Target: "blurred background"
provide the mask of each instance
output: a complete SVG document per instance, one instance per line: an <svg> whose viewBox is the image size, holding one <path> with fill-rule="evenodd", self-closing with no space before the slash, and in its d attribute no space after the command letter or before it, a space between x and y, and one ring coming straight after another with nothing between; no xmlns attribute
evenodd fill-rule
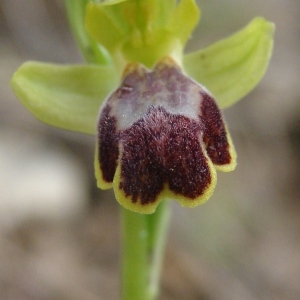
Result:
<svg viewBox="0 0 300 300"><path fill-rule="evenodd" d="M300 58L300 2L295 0L275 1L199 0L203 18L188 45L188 51L203 47L240 29L256 16L262 16L276 23L276 33L274 53L269 69L260 85L239 103L224 112L238 155L238 165L236 171L228 174L218 173L218 184L215 194L205 205L192 209L183 209L176 203L171 204L173 212L162 279L161 299L211 300L300 299L300 129ZM83 63L82 59L75 46L68 28L63 1L29 0L0 0L0 262L0 298L8 300L75 300L118 299L119 275L119 208L111 191L101 191L96 188L93 169L94 137L59 130L40 123L24 108L13 94L9 84L12 73L26 60L37 60L58 63Z"/></svg>

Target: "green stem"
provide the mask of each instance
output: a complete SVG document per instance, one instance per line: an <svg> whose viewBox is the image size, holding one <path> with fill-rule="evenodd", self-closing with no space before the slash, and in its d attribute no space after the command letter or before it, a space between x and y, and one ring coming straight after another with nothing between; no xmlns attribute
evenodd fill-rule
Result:
<svg viewBox="0 0 300 300"><path fill-rule="evenodd" d="M122 296L122 300L139 300L141 299L150 300L147 291L147 270L148 266L147 257L147 224L145 216L128 210L122 207L121 209L122 213L122 245L123 249L122 256L122 272L121 276L122 284L122 288L121 292Z"/></svg>
<svg viewBox="0 0 300 300"><path fill-rule="evenodd" d="M112 63L110 55L104 47L103 47L90 37L85 28L85 14L86 6L90 0L65 0L65 5L70 26L73 33L75 39L86 61L90 63L104 64L108 64Z"/></svg>
<svg viewBox="0 0 300 300"><path fill-rule="evenodd" d="M160 277L162 266L167 235L170 218L170 205L169 201L163 201L158 207L155 213L151 215L148 215L148 228L149 232L148 247L148 252L151 258L150 263L149 277L150 281L149 286L149 291L152 296L151 300L156 298L159 292Z"/></svg>
<svg viewBox="0 0 300 300"><path fill-rule="evenodd" d="M168 220L169 220L169 207L168 203L164 202L158 206L157 210L154 214L150 215L139 214L122 208L122 284L122 300L153 300L157 297L159 289L159 282L164 251Z"/></svg>

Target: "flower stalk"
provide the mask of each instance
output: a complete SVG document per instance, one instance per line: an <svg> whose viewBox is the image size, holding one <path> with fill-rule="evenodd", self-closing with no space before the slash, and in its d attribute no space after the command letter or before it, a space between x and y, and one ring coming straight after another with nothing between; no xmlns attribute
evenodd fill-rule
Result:
<svg viewBox="0 0 300 300"><path fill-rule="evenodd" d="M168 202L164 201L159 206L154 214L150 215L140 214L121 207L122 249L121 294L123 300L137 300L142 299L149 300L153 300L157 298L159 291L160 276L164 253L167 232L170 215L170 206Z"/></svg>

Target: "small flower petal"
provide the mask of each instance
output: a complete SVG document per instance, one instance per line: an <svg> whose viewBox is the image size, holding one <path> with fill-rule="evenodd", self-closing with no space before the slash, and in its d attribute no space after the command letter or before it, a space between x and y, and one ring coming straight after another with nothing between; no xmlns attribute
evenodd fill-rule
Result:
<svg viewBox="0 0 300 300"><path fill-rule="evenodd" d="M117 85L118 79L116 72L113 67L105 66L88 65L72 66L65 66L34 62L27 62L18 69L13 76L11 83L14 91L25 107L39 119L44 122L51 125L66 129L90 134L94 134L96 129L96 122L99 108L106 97Z"/></svg>
<svg viewBox="0 0 300 300"><path fill-rule="evenodd" d="M182 45L185 45L186 41L187 41L198 22L200 17L200 12L198 7L194 0L182 0L178 5L174 11L168 25L170 31L174 32L181 41Z"/></svg>
<svg viewBox="0 0 300 300"><path fill-rule="evenodd" d="M112 93L102 107L98 124L98 148L96 152L95 162L97 182L99 187L106 188L113 186L117 200L126 208L143 213L153 213L161 200L167 198L176 199L184 206L193 207L204 202L212 195L216 182L216 173L215 168L225 171L229 171L235 168L235 152L220 111L210 93L202 86L185 76L177 65L170 59L165 59L149 71L140 65L135 64L129 65L124 75L124 80L118 89Z"/></svg>
<svg viewBox="0 0 300 300"><path fill-rule="evenodd" d="M122 14L123 8L127 6L127 2L117 3L119 4L111 5L99 4L90 2L87 6L86 11L86 26L89 33L95 39L111 53L115 52L117 46L125 37L129 35L130 31L130 26L126 23Z"/></svg>
<svg viewBox="0 0 300 300"><path fill-rule="evenodd" d="M205 49L184 56L183 61L183 65L186 72L193 78L199 82L203 83L215 96L220 107L222 108L230 106L239 100L252 90L260 81L266 70L272 53L273 43L274 24L267 21L262 18L256 18L243 29L229 38L218 42Z"/></svg>
<svg viewBox="0 0 300 300"><path fill-rule="evenodd" d="M87 6L86 21L86 27L91 36L107 49L112 55L115 61L115 65L120 69L128 62L138 62L150 68L158 61L166 56L172 56L181 62L183 48L192 31L198 22L199 16L199 10L194 0L181 0L176 6L176 1L170 0L146 0L142 1L127 1L118 3L118 1L112 5L107 5L107 3L91 3Z"/></svg>

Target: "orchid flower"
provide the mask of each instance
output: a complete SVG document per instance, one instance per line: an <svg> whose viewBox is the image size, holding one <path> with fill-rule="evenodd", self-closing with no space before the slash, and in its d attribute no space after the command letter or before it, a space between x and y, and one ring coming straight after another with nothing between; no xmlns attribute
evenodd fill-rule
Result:
<svg viewBox="0 0 300 300"><path fill-rule="evenodd" d="M73 28L88 64L80 65L59 65L36 62L25 62L13 75L12 86L15 93L32 114L45 123L65 129L90 134L96 134L95 172L98 186L103 189L113 188L118 202L127 209L141 213L153 213L162 199L175 199L183 206L194 207L210 198L216 185L216 171L232 171L236 165L236 153L221 110L234 104L247 94L259 83L267 68L272 51L274 25L262 18L256 18L237 33L206 48L190 53L184 53L186 43L199 20L200 12L194 0L165 0L121 1L111 0L99 3L87 1L85 20L86 28L73 22Z"/></svg>

